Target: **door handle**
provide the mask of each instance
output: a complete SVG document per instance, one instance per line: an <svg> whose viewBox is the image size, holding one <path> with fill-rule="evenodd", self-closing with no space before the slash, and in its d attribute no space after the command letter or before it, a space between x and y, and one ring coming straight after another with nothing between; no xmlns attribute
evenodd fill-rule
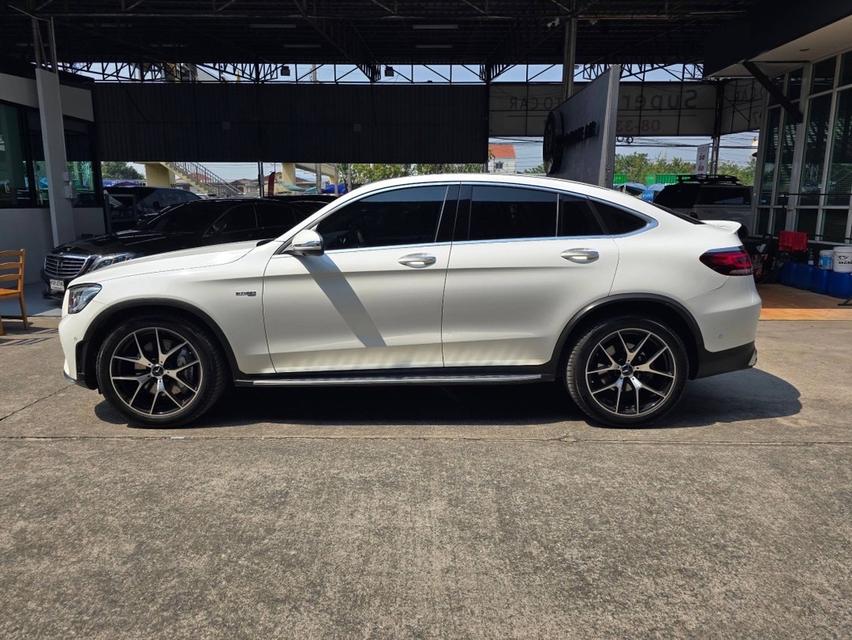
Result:
<svg viewBox="0 0 852 640"><path fill-rule="evenodd" d="M423 268L434 264L437 260L435 256L430 255L423 253L417 253L413 254L409 254L399 258L398 262L403 265L414 268Z"/></svg>
<svg viewBox="0 0 852 640"><path fill-rule="evenodd" d="M574 248L566 250L561 253L561 257L572 262L579 264L588 264L597 261L599 258L599 254L596 250L585 248Z"/></svg>

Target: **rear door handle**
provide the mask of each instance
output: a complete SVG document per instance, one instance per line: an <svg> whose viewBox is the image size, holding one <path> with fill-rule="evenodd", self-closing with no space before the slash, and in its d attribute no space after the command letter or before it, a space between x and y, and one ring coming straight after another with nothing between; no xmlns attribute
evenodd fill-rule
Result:
<svg viewBox="0 0 852 640"><path fill-rule="evenodd" d="M564 251L561 253L561 257L572 262L579 264L588 264L597 261L599 258L599 254L596 250L585 248L573 248Z"/></svg>
<svg viewBox="0 0 852 640"><path fill-rule="evenodd" d="M417 253L413 254L409 254L399 258L398 262L403 265L413 268L423 268L434 264L437 260L435 256L430 255L423 253Z"/></svg>

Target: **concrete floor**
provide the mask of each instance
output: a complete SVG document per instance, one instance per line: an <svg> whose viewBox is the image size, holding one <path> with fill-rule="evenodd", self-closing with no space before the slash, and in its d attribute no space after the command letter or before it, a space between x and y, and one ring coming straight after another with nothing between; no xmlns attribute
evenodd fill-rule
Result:
<svg viewBox="0 0 852 640"><path fill-rule="evenodd" d="M60 637L113 638L396 637L532 638L624 636L849 637L852 632L852 476L850 364L852 360L852 322L762 322L759 331L760 368L692 383L680 407L658 429L597 429L586 424L556 385L487 388L253 391L236 392L197 428L162 430L129 428L96 394L64 382L54 319L40 318L26 335L10 320L0 349L0 638Z"/></svg>

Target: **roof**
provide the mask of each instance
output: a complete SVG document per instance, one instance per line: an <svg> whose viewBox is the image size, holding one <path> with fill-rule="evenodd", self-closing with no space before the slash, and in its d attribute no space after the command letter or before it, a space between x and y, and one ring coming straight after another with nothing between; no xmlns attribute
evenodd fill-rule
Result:
<svg viewBox="0 0 852 640"><path fill-rule="evenodd" d="M310 2L282 2L278 0L249 0L212 2L208 0L147 0L140 2L89 0L33 2L10 0L8 10L0 9L0 55L27 60L33 59L31 19L11 9L22 6L42 17L55 19L57 50L65 62L146 62L315 63L360 64L380 75L381 64L451 64L498 65L524 63L559 64L563 57L564 22L570 11L569 2L552 0L409 0L402 2L367 0L317 0ZM671 63L701 61L709 34L741 19L758 0L611 0L578 2L577 63Z"/></svg>
<svg viewBox="0 0 852 640"><path fill-rule="evenodd" d="M510 144L489 144L488 148L489 152L489 157L492 157L496 159L515 159L516 157L514 145Z"/></svg>

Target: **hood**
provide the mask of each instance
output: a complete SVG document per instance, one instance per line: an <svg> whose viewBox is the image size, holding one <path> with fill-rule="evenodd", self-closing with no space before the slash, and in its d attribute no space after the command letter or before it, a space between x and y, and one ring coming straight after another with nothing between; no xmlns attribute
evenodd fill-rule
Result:
<svg viewBox="0 0 852 640"><path fill-rule="evenodd" d="M133 276L185 269L226 264L238 260L257 246L258 241L252 240L243 242L206 246L138 258L83 274L73 281L71 285L88 282L100 282L128 276Z"/></svg>
<svg viewBox="0 0 852 640"><path fill-rule="evenodd" d="M171 251L193 245L199 238L194 234L171 234L167 237L161 233L143 229L128 230L62 244L54 249L53 253L88 255L104 255L116 253L132 253L140 255L146 255Z"/></svg>

